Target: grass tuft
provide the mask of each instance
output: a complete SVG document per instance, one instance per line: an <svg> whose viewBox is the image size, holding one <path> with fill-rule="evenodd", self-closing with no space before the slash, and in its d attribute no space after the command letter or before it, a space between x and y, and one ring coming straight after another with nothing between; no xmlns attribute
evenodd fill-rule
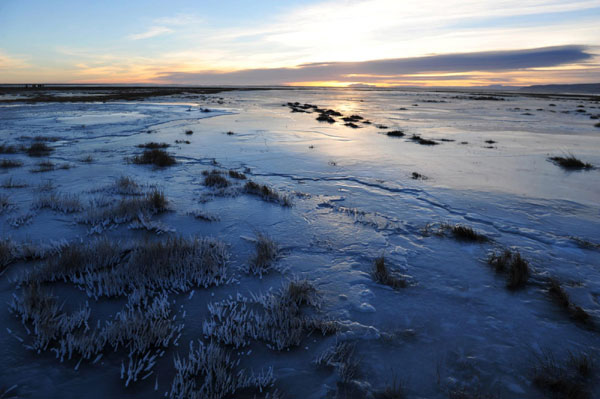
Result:
<svg viewBox="0 0 600 399"><path fill-rule="evenodd" d="M526 284L530 275L528 262L522 258L518 251L512 252L508 249L500 254L492 253L488 258L488 263L495 268L496 272L507 274L507 288L513 290L523 288Z"/></svg>
<svg viewBox="0 0 600 399"><path fill-rule="evenodd" d="M489 240L487 237L473 230L471 227L459 224L453 225L447 224L445 223L441 225L440 229L444 231L449 231L455 239L460 241L473 242L485 242Z"/></svg>
<svg viewBox="0 0 600 399"><path fill-rule="evenodd" d="M259 184L252 181L248 181L244 186L244 191L248 194L258 196L262 198L263 200L271 202L279 203L280 205L288 207L292 205L291 198L287 195L278 193L271 188L266 185Z"/></svg>
<svg viewBox="0 0 600 399"><path fill-rule="evenodd" d="M211 170L213 171L203 173L205 177L204 178L204 185L208 187L217 188L225 188L230 186L230 182L224 177L220 171L216 170Z"/></svg>
<svg viewBox="0 0 600 399"><path fill-rule="evenodd" d="M244 180L247 178L245 174L234 170L229 170L228 173L230 177L236 179L240 180Z"/></svg>
<svg viewBox="0 0 600 399"><path fill-rule="evenodd" d="M374 280L378 283L392 287L394 289L404 288L408 285L406 279L394 276L392 272L389 271L386 265L384 256L381 256L375 259L371 273Z"/></svg>
<svg viewBox="0 0 600 399"><path fill-rule="evenodd" d="M34 142L27 148L26 149L27 154L32 157L38 157L47 156L54 150L53 148L48 146L45 142Z"/></svg>
<svg viewBox="0 0 600 399"><path fill-rule="evenodd" d="M590 169L594 166L577 159L574 155L564 156L565 157L557 156L548 158L548 160L567 170L575 170Z"/></svg>
<svg viewBox="0 0 600 399"><path fill-rule="evenodd" d="M250 259L246 272L250 274L258 275L261 279L263 275L267 274L271 271L273 263L276 261L279 251L277 246L273 240L264 234L259 233L256 238L255 246L256 248L256 252Z"/></svg>
<svg viewBox="0 0 600 399"><path fill-rule="evenodd" d="M404 137L405 135L405 133L403 131L399 130L394 130L392 131L388 131L386 134L391 137Z"/></svg>
<svg viewBox="0 0 600 399"><path fill-rule="evenodd" d="M569 296L557 280L553 278L551 278L548 283L548 293L556 303L568 313L572 320L579 323L588 325L592 323L590 315L582 308L572 303Z"/></svg>
<svg viewBox="0 0 600 399"><path fill-rule="evenodd" d="M420 135L413 134L409 139L421 145L437 145L440 144L432 140L422 138Z"/></svg>
<svg viewBox="0 0 600 399"><path fill-rule="evenodd" d="M533 368L532 379L535 386L539 389L552 397L572 399L587 399L591 397L588 388L593 370L593 364L591 356L585 353L577 355L569 354L569 358L565 361L561 362L550 352L545 352L536 358L536 364Z"/></svg>
<svg viewBox="0 0 600 399"><path fill-rule="evenodd" d="M13 146L14 145L0 144L0 154L16 154L18 151L17 147Z"/></svg>
<svg viewBox="0 0 600 399"><path fill-rule="evenodd" d="M140 144L136 147L140 148L151 149L162 149L170 147L170 145L166 143L149 142L144 144Z"/></svg>

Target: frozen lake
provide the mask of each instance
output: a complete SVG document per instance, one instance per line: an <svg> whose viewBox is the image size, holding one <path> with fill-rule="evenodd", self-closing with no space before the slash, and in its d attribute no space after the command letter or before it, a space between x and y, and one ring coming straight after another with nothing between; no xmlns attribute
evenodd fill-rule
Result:
<svg viewBox="0 0 600 399"><path fill-rule="evenodd" d="M546 398L535 380L535 368L551 355L568 369L570 356L600 357L600 169L566 170L547 158L570 155L600 167L600 128L594 126L600 113L599 99L558 96L486 95L452 92L317 89L236 91L207 95L163 96L138 101L95 103L0 103L0 160L14 161L15 167L0 167L0 227L8 267L0 277L1 303L24 297L29 275L42 269L70 243L88 243L103 237L126 245L176 237L211 237L225 244L227 279L217 284L164 290L144 288L149 299L167 293L171 314L182 326L170 341L152 348L156 360L126 387L121 368L128 368L128 349L108 347L82 362L77 354L61 362L54 351L56 337L38 351L27 348L39 333L19 312L0 311L0 393L11 386L18 397L45 398L84 397L174 397L175 355L187 358L191 341L213 342L230 351L237 371L273 373L264 391L247 388L218 397L282 397L291 398L376 397L397 383L410 398ZM279 349L275 340L253 336L235 346L208 328L210 320L225 324L207 305L244 296L258 313L266 301L251 302L258 295L276 292L291 279L304 279L316 289L320 305L303 304L303 315L332 323L334 332L305 327L298 341ZM42 282L63 306L59 312L72 312L89 303L89 324L75 331L82 336L114 320L135 290L112 296L97 296L71 276ZM164 192L169 209L127 218L93 217L97 212L152 190ZM488 256L508 249L519 253L529 264L528 282L517 289L507 289L507 276L488 265ZM262 277L247 272L259 234L267 235L278 247L278 255ZM134 163L148 142L162 143L177 162L168 168ZM373 263L382 255L390 272L406 285L395 289L373 279ZM597 375L574 377L591 397L600 396ZM450 227L457 225L469 227L486 238L472 241L457 239ZM342 359L323 361L322 353L343 343L354 350ZM557 282L570 301L566 307L552 295L551 281ZM137 185L130 193L119 189L114 182L126 176ZM257 194L247 187L248 180L268 187L274 195ZM207 173L214 170L227 183L207 185ZM34 142L43 142L51 150L29 157ZM318 110L332 110L333 123L317 121ZM24 244L35 247L41 259L24 255ZM70 273L84 280L86 273L73 269ZM396 138L386 133L401 130L404 135Z"/></svg>

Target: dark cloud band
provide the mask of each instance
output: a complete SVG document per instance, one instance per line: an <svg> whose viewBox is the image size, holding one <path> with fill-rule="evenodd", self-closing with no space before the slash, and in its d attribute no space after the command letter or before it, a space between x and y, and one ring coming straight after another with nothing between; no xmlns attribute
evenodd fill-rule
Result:
<svg viewBox="0 0 600 399"><path fill-rule="evenodd" d="M211 71L194 73L190 72L168 72L160 75L160 80L165 82L210 85L216 84L231 85L245 85L249 84L268 85L282 84L290 82L327 81L351 81L376 82L385 79L403 78L405 74L479 71L496 72L520 70L532 68L549 67L586 61L593 57L584 46L570 45L571 46L549 47L532 49L436 55L422 57L376 60L360 62L340 62L303 64L293 68L251 69L224 73ZM348 77L355 74L362 75L356 78Z"/></svg>

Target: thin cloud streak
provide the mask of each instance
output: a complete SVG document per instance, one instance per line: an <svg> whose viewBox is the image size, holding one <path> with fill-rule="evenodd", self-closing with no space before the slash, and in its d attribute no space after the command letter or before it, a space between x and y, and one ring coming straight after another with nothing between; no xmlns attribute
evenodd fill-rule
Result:
<svg viewBox="0 0 600 399"><path fill-rule="evenodd" d="M132 40L138 40L147 39L161 35L166 34L173 32L173 30L164 26L155 26L142 33L136 34L130 36L128 37Z"/></svg>

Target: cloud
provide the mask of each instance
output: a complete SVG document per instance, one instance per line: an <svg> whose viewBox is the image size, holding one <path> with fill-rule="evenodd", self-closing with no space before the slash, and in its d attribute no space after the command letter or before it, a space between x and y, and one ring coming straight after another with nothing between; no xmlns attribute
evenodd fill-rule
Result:
<svg viewBox="0 0 600 399"><path fill-rule="evenodd" d="M426 74L442 74L463 73L476 71L486 73L525 70L533 68L545 68L590 61L593 57L584 46L570 45L520 50L495 51L437 55L418 57L375 60L359 62L328 62L303 64L292 68L269 68L240 70L231 72L205 71L195 72L167 72L159 75L159 80L163 82L208 85L274 85L298 82L329 81L371 83L407 78L423 80L411 75ZM445 75L443 79L458 79Z"/></svg>
<svg viewBox="0 0 600 399"><path fill-rule="evenodd" d="M170 28L163 26L154 26L152 27L146 31L138 34L131 35L128 37L132 40L139 40L146 39L165 34L173 32Z"/></svg>
<svg viewBox="0 0 600 399"><path fill-rule="evenodd" d="M7 54L0 50L0 70L6 70L21 69L25 68L29 66L25 60Z"/></svg>

